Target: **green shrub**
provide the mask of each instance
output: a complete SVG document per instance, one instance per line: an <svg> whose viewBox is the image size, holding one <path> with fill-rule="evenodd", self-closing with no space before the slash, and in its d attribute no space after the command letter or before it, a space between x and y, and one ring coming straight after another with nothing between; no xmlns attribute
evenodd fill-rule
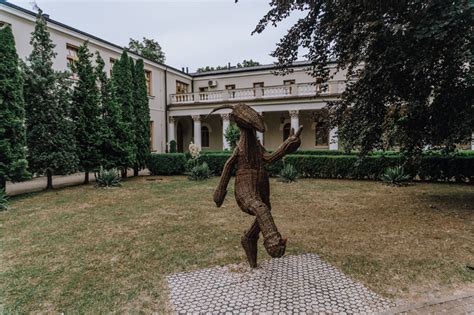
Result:
<svg viewBox="0 0 474 315"><path fill-rule="evenodd" d="M411 179L411 176L406 174L404 171L403 167L399 166L395 167L390 167L386 169L385 170L381 177L381 180L388 184L396 186L400 186L403 185Z"/></svg>
<svg viewBox="0 0 474 315"><path fill-rule="evenodd" d="M298 177L298 172L294 166L290 164L285 164L283 168L281 170L279 174L279 181L285 182L288 183L296 181Z"/></svg>
<svg viewBox="0 0 474 315"><path fill-rule="evenodd" d="M106 170L101 167L99 171L96 175L96 185L99 187L108 188L121 186L120 181L121 181L121 177L119 171L115 169Z"/></svg>
<svg viewBox="0 0 474 315"><path fill-rule="evenodd" d="M195 165L188 173L188 179L196 181L201 181L207 179L209 179L212 175L212 173L207 163L205 161L204 163Z"/></svg>
<svg viewBox="0 0 474 315"><path fill-rule="evenodd" d="M225 131L224 136L226 140L229 144L230 145L232 150L235 148L240 139L240 130L236 124L232 123L230 123L228 127Z"/></svg>
<svg viewBox="0 0 474 315"><path fill-rule="evenodd" d="M220 175L227 160L230 158L231 154L225 153L215 153L217 154L201 155L198 160L202 163L207 163L209 168L214 175Z"/></svg>
<svg viewBox="0 0 474 315"><path fill-rule="evenodd" d="M171 140L169 143L170 153L176 153L177 151L177 144L175 140Z"/></svg>
<svg viewBox="0 0 474 315"><path fill-rule="evenodd" d="M185 169L186 161L185 154L181 153L168 153L166 154L151 154L148 160L147 167L152 175L179 175L184 173Z"/></svg>
<svg viewBox="0 0 474 315"><path fill-rule="evenodd" d="M1 189L0 192L0 211L9 209L8 208L8 198L5 192L5 190Z"/></svg>

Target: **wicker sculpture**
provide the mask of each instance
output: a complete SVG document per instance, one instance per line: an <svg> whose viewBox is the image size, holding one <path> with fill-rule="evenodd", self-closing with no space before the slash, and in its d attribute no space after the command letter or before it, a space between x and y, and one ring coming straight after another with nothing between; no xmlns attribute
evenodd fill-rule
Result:
<svg viewBox="0 0 474 315"><path fill-rule="evenodd" d="M226 108L232 109L231 117L240 129L240 140L232 155L225 164L219 184L214 194L214 201L219 208L221 206L227 193L226 189L230 179L233 168L237 167L235 183L235 198L241 210L256 217L250 228L241 236L241 243L245 251L249 263L252 268L257 267L257 242L261 231L264 239L264 246L269 255L274 258L283 256L286 248L286 241L279 233L271 214L271 206L269 196L269 179L264 167L264 163L272 163L280 159L285 155L295 151L301 144L300 137L302 127L295 133L292 128L289 136L275 152L269 154L256 138L256 131L264 132L263 117L250 107L245 104L237 104L235 105L224 105L214 109L209 115L218 110Z"/></svg>

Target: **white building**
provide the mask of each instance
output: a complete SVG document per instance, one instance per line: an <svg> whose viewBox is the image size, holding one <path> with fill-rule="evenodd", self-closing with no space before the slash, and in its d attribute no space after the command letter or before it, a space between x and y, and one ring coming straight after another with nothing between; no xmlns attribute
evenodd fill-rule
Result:
<svg viewBox="0 0 474 315"><path fill-rule="evenodd" d="M317 94L318 86L314 84L314 79L305 72L306 63L302 62L294 64L294 72L285 76L277 76L272 73L275 69L273 65L267 65L248 68L237 68L201 73L186 73L170 66L152 61L132 53L132 58L144 60L147 78L152 131L152 150L156 152L166 152L167 143L172 140L177 141L178 151L185 151L192 140L206 150L221 150L229 147L225 140L223 134L229 123L229 115L225 110L206 119L206 115L214 108L225 103L245 102L264 115L266 130L265 134L259 134L260 139L268 149L275 149L287 136L291 129L303 124L302 143L301 149L338 149L337 129L329 130L323 109L328 101L337 99L343 90L345 74L341 72L335 73L327 91ZM77 48L87 40L91 51L98 51L104 60L109 73L114 61L120 57L124 48L46 17L57 55L53 66L58 70L66 70L76 57ZM34 28L36 13L6 2L0 2L0 26L6 23L11 25L15 38L17 51L21 59L25 59L31 52L30 38Z"/></svg>

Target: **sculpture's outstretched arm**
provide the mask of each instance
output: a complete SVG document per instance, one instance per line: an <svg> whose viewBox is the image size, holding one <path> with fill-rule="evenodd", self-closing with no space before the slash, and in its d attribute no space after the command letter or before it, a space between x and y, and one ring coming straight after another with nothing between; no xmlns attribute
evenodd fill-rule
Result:
<svg viewBox="0 0 474 315"><path fill-rule="evenodd" d="M264 153L263 156L264 161L268 163L272 163L277 161L284 157L285 155L293 152L297 150L301 143L300 135L302 131L303 127L301 125L295 135L293 127L290 132L290 136L282 143L278 149L271 153Z"/></svg>
<svg viewBox="0 0 474 315"><path fill-rule="evenodd" d="M227 186L230 180L232 171L238 155L238 148L236 148L233 153L231 157L227 160L224 166L221 176L219 184L214 193L214 195L213 199L216 204L217 207L220 207L223 203L225 196L227 192Z"/></svg>

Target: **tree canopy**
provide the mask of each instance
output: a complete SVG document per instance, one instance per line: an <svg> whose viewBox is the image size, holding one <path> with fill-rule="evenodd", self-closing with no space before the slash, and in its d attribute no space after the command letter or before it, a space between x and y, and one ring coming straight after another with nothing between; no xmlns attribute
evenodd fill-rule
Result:
<svg viewBox="0 0 474 315"><path fill-rule="evenodd" d="M219 66L213 67L211 66L201 67L196 70L196 72L200 73L219 70L225 70L230 68L228 67L230 66L226 65L224 66ZM242 68L251 67L260 65L260 63L251 59L247 60L243 59L242 63L237 63L237 64L234 68ZM231 68L232 68L234 67L230 67Z"/></svg>
<svg viewBox="0 0 474 315"><path fill-rule="evenodd" d="M26 155L25 149L26 143L25 124L25 116L23 92L23 80L19 65L19 60L15 45L14 37L10 25L0 29L0 191L5 188L5 184L6 180L20 180L28 177Z"/></svg>
<svg viewBox="0 0 474 315"><path fill-rule="evenodd" d="M254 33L261 33L270 25L275 26L296 10L305 13L279 42L271 55L277 58L280 72L284 74L292 70L288 67L296 60L302 48L305 53L304 57L311 61L310 74L324 83L331 79L329 64L334 61L338 70L347 70L347 87L340 100L328 104L332 124L339 126L339 138L347 149L358 147L363 155L374 149L383 149L394 145L398 146L410 156L415 156L427 145L439 146L449 151L453 149L456 143L466 143L470 137L473 126L473 57L472 53L473 9L468 0L440 1L436 0L378 1L289 0L285 1L271 0L270 9L255 28Z"/></svg>
<svg viewBox="0 0 474 315"><path fill-rule="evenodd" d="M163 63L166 59L165 54L162 50L162 48L158 42L152 39L148 39L144 37L142 41L141 41L130 38L129 44L127 48L130 51L142 56L146 58L154 61Z"/></svg>
<svg viewBox="0 0 474 315"><path fill-rule="evenodd" d="M48 177L48 188L52 188L52 174L68 174L77 170L78 162L74 134L74 124L71 119L70 112L71 99L70 74L66 72L58 72L53 69L53 59L55 58L54 45L51 39L41 9L37 15L35 27L31 41L32 51L28 58L25 68L25 77L24 92L26 107L27 142L28 152L28 161L31 172L41 174L46 173Z"/></svg>
<svg viewBox="0 0 474 315"><path fill-rule="evenodd" d="M85 182L88 183L88 173L99 169L101 158L100 151L101 143L100 145L101 138L99 102L99 89L97 84L97 80L92 60L93 55L89 50L87 41L78 48L78 59L73 66L77 72L78 79L74 87L71 112L75 125L75 134L77 154L79 161L79 168L86 173Z"/></svg>

